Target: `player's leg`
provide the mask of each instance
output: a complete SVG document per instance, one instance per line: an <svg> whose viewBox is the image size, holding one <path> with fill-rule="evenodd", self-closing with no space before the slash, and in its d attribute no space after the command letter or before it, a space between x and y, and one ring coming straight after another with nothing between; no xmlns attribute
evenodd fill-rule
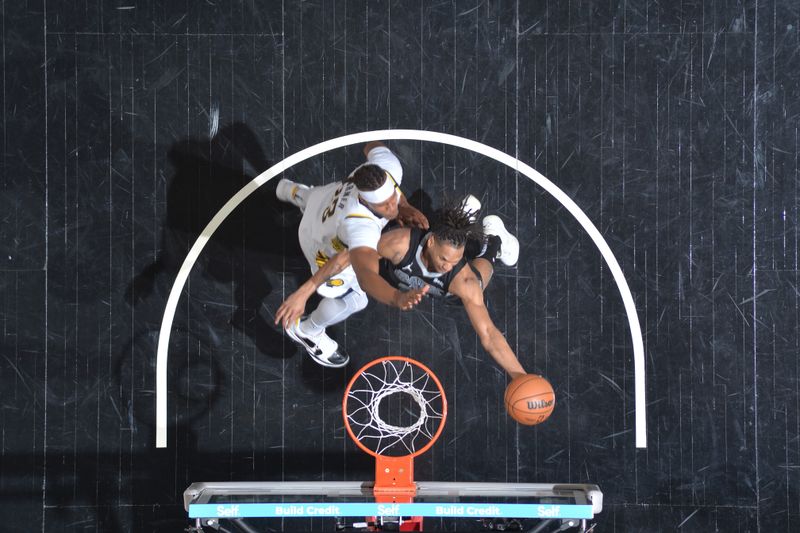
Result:
<svg viewBox="0 0 800 533"><path fill-rule="evenodd" d="M487 241L491 241L493 236L499 240L499 246L495 258L498 259L507 266L515 266L519 257L519 242L516 237L506 230L505 226L500 218L495 215L489 215L483 219L483 234L488 237Z"/></svg>
<svg viewBox="0 0 800 533"><path fill-rule="evenodd" d="M519 242L512 234L507 231L501 219L493 214L484 218L483 223L483 229L485 238L479 251L467 254L472 269L481 278L483 289L487 287L493 275L495 261L499 260L510 267L517 263L519 254Z"/></svg>
<svg viewBox="0 0 800 533"><path fill-rule="evenodd" d="M326 301L332 298L323 298L322 302L312 314L318 311L315 322L310 322L308 316L292 324L285 330L287 335L300 345L318 364L331 367L338 367L345 366L348 361L347 356L339 351L338 343L329 337L325 331L327 322L326 318L340 314L339 306ZM317 261L318 250L314 236L314 232L316 228L314 221L309 219L308 213L305 213L298 228L298 235L300 246L313 274L319 268ZM324 296L344 296L347 287L337 287L344 290L335 294L320 294Z"/></svg>
<svg viewBox="0 0 800 533"><path fill-rule="evenodd" d="M349 356L341 350L336 342L327 335L326 331L327 327L343 321L353 314L364 309L369 301L364 291L351 289L342 296L335 298L326 297L322 299L316 309L304 318L291 325L286 331L289 336L303 346L312 358L321 365L331 367L343 367L349 362Z"/></svg>
<svg viewBox="0 0 800 533"><path fill-rule="evenodd" d="M307 204L309 194L313 187L294 182L287 179L281 179L278 183L276 190L276 195L279 200L292 204L304 211Z"/></svg>
<svg viewBox="0 0 800 533"><path fill-rule="evenodd" d="M313 334L323 331L326 328L345 320L350 316L364 309L368 303L368 298L364 292L350 289L344 296L333 298L322 298L317 308L308 316L305 326L305 330Z"/></svg>

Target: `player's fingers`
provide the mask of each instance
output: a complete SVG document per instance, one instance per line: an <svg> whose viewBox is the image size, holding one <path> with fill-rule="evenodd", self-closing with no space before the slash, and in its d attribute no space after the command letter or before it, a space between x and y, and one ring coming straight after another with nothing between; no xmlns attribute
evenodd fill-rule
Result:
<svg viewBox="0 0 800 533"><path fill-rule="evenodd" d="M295 321L296 310L292 309L290 305L286 305L279 309L279 314L276 314L276 319L280 320L281 324L284 329L288 328L294 319Z"/></svg>

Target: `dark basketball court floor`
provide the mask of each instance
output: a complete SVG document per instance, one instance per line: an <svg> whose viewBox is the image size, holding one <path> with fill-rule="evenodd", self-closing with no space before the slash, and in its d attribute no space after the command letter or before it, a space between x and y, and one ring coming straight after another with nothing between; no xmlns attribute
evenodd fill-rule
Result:
<svg viewBox="0 0 800 533"><path fill-rule="evenodd" d="M57 2L2 2L2 174L0 247L0 519L8 531L181 531L189 525L181 494L194 481L366 480L374 476L372 459L350 442L342 421L342 392L353 373L369 360L386 355L413 356L438 374L449 398L449 415L440 441L415 463L418 480L597 483L605 495L595 531L796 531L800 522L800 394L798 254L798 118L800 114L800 8L790 1L640 2L473 1L161 2L154 0ZM536 427L519 426L502 406L507 377L483 349L462 307L430 299L408 313L376 303L330 331L353 360L341 371L318 367L271 323L277 306L309 273L297 243L298 210L276 200L274 179L246 199L216 231L195 263L178 303L169 343L167 448L156 448L156 352L164 309L178 270L204 227L228 199L266 168L311 145L343 135L377 129L418 129L452 134L484 143L529 164L563 190L597 227L619 262L636 304L645 347L647 449L635 447L635 380L632 335L619 289L592 238L553 196L512 169L469 150L422 141L387 141L404 164L404 192L425 212L471 192L521 240L518 267L499 267L486 294L490 313L527 370L548 377L558 399L551 419ZM359 145L328 151L290 169L286 177L315 186L343 178L364 158ZM319 519L275 525L302 531L328 527ZM453 530L444 519L427 527Z"/></svg>

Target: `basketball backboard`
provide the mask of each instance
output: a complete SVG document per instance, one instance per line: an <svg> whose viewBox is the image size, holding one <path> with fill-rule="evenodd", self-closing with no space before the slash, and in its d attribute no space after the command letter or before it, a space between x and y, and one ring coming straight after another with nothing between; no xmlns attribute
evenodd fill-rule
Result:
<svg viewBox="0 0 800 533"><path fill-rule="evenodd" d="M430 449L442 432L447 415L447 400L441 383L425 365L404 356L388 356L371 361L355 374L345 389L342 407L343 420L348 434L361 450L375 458L375 480L362 482L240 482L194 483L184 493L184 505L198 533L206 528L223 529L222 522L229 522L244 532L281 529L299 530L402 531L422 531L424 522L430 531L431 519L464 521L457 529L509 530L520 529L524 520L538 520L534 532L573 529L587 531L588 521L602 510L602 494L596 484L476 483L414 481L414 458ZM283 527L285 519L307 521Z"/></svg>
<svg viewBox="0 0 800 533"><path fill-rule="evenodd" d="M194 483L184 493L184 507L197 528L212 527L220 521L233 520L252 523L254 519L272 519L261 521L265 531L277 519L316 519L318 525L328 521L327 530L336 530L337 524L347 523L340 519L356 517L348 523L367 525L370 520L396 522L399 517L417 517L454 519L465 524L458 530L483 527L482 519L557 521L572 520L576 529L585 532L589 521L602 511L603 496L598 486L589 484L485 483L471 483L418 481L412 503L379 503L374 500L374 482L238 482ZM298 524L297 528L285 526L289 529L306 529Z"/></svg>

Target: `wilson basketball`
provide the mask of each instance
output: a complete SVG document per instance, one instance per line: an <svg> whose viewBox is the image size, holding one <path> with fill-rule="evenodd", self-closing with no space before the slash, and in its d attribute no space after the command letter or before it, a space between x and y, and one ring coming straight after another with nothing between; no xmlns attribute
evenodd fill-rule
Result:
<svg viewBox="0 0 800 533"><path fill-rule="evenodd" d="M553 411L555 404L555 395L552 386L544 377L533 374L527 374L514 378L509 384L505 393L505 406L510 416L519 423L525 425L536 425L546 420Z"/></svg>

